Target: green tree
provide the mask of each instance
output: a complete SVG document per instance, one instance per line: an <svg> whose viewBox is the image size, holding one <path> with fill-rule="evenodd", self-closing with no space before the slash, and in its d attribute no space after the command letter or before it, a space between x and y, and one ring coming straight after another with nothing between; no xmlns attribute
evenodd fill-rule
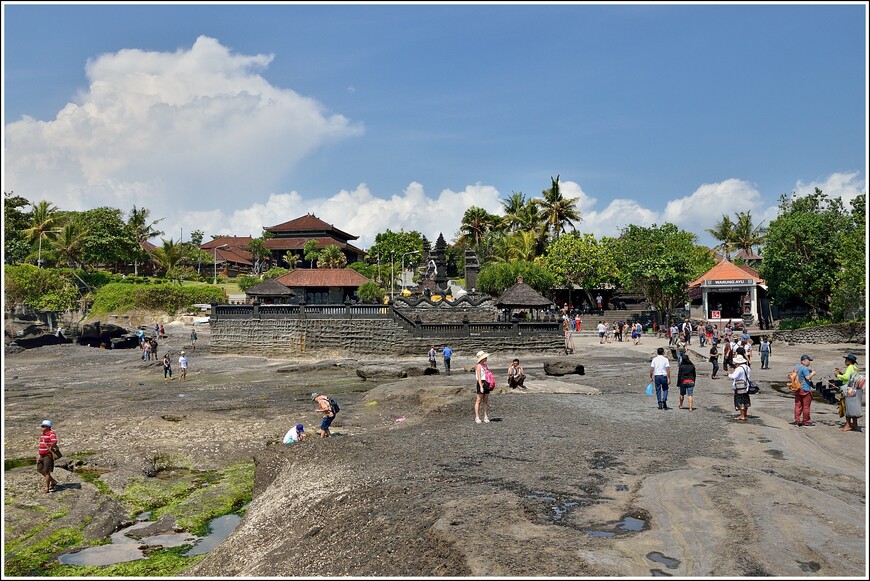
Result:
<svg viewBox="0 0 870 581"><path fill-rule="evenodd" d="M861 262L855 261L854 250L855 242L846 242L861 231L854 225L866 219L866 213L857 220L847 213L840 198L830 199L817 187L813 193L803 197L781 195L778 216L769 225L759 273L768 285L768 292L774 304L783 305L795 300L801 300L811 308L811 316L831 317L834 289L844 280L846 263L853 267ZM853 292L863 291L864 280L853 288ZM863 196L855 206L863 211ZM865 273L862 267L860 275L863 279Z"/></svg>
<svg viewBox="0 0 870 581"><path fill-rule="evenodd" d="M144 248L144 243L153 237L163 235L163 231L157 229L156 225L165 218L149 221L150 210L146 208L138 208L134 205L128 217L127 224L133 235L136 245L132 252L134 264L134 275L138 277L138 264L148 258L147 253Z"/></svg>
<svg viewBox="0 0 870 581"><path fill-rule="evenodd" d="M337 245L333 244L327 246L319 253L317 261L318 265L318 268L344 268L347 264L347 260L345 255Z"/></svg>
<svg viewBox="0 0 870 581"><path fill-rule="evenodd" d="M316 240L311 239L306 241L303 247L303 255L305 260L309 261L310 267L315 267L315 261L319 259L320 252L317 248L317 244Z"/></svg>
<svg viewBox="0 0 870 581"><path fill-rule="evenodd" d="M731 245L738 250L742 250L747 254L754 254L754 248L763 245L765 240L766 228L761 225L755 226L752 220L750 211L738 213L736 217L731 234Z"/></svg>
<svg viewBox="0 0 870 581"><path fill-rule="evenodd" d="M503 221L501 217L491 214L484 209L476 206L471 206L465 211L460 225L459 236L457 243L467 247L473 248L480 254L478 248L482 240L487 233L495 229L501 225Z"/></svg>
<svg viewBox="0 0 870 581"><path fill-rule="evenodd" d="M55 254L59 263L63 264L71 268L78 268L82 267L83 242L85 233L78 221L69 221L61 230L58 236L54 241L52 245Z"/></svg>
<svg viewBox="0 0 870 581"><path fill-rule="evenodd" d="M154 261L167 278L171 280L174 278L180 286L179 272L178 267L182 266L182 261L186 259L182 244L171 238L168 240L162 238L162 246L155 249L152 254Z"/></svg>
<svg viewBox="0 0 870 581"><path fill-rule="evenodd" d="M261 236L257 238L253 238L250 243L246 246L246 250L252 254L253 261L252 274L259 274L265 270L265 267L271 254L265 243L265 238Z"/></svg>
<svg viewBox="0 0 870 581"><path fill-rule="evenodd" d="M681 230L671 223L660 226L643 227L631 225L623 229L618 239L601 241L612 249L614 262L621 286L629 290L643 295L657 310L666 314L685 303L689 284L713 266L714 261L708 249L698 245L694 234Z"/></svg>
<svg viewBox="0 0 870 581"><path fill-rule="evenodd" d="M842 235L841 251L837 259L838 279L835 283L831 304L831 309L834 320L866 319L866 256L867 250L866 239L866 194L862 193L850 202L851 210Z"/></svg>
<svg viewBox="0 0 870 581"><path fill-rule="evenodd" d="M540 293L546 295L552 290L555 280L552 274L544 267L531 262L518 261L514 262L489 263L483 266L478 274L477 285L477 290L496 296L500 295L505 290L516 283L518 276L522 276L524 282Z"/></svg>
<svg viewBox="0 0 870 581"><path fill-rule="evenodd" d="M575 205L578 198L565 198L561 192L559 181L560 177L558 175L554 180L551 176L551 188L542 191L542 198L537 201L554 240L558 239L561 233L568 227L574 228L574 222L581 221L581 213L576 209Z"/></svg>
<svg viewBox="0 0 870 581"><path fill-rule="evenodd" d="M30 206L30 202L23 197L14 195L13 192L4 192L4 203L3 207L4 217L4 264L18 264L26 259L30 246L24 232L30 225L28 212L25 212L21 209Z"/></svg>
<svg viewBox="0 0 870 581"><path fill-rule="evenodd" d="M570 289L576 284L582 287L588 293L592 289L617 282L617 274L613 256L608 245L601 243L590 233L581 234L573 232L564 235L549 245L544 256L544 263L549 271L553 274L557 283ZM588 297L592 303L592 296Z"/></svg>
<svg viewBox="0 0 870 581"><path fill-rule="evenodd" d="M36 259L37 266L41 266L42 260L42 252L46 238L50 239L57 233L56 222L57 207L44 200L42 200L32 207L29 227L24 230L25 235L30 243Z"/></svg>
<svg viewBox="0 0 870 581"><path fill-rule="evenodd" d="M82 242L82 262L87 265L105 265L117 268L119 264L128 264L133 262L136 255L136 251L139 246L133 233L123 219L123 214L121 210L109 207L99 207L94 209L75 213L72 218L83 233Z"/></svg>
<svg viewBox="0 0 870 581"><path fill-rule="evenodd" d="M364 303L381 303L386 291L374 282L369 281L360 285L357 294L360 301Z"/></svg>
<svg viewBox="0 0 870 581"><path fill-rule="evenodd" d="M302 261L299 254L291 251L286 251L282 258L282 259L289 269L295 269Z"/></svg>
<svg viewBox="0 0 870 581"><path fill-rule="evenodd" d="M722 253L728 261L730 258L730 253L734 248L733 244L734 236L734 225L729 216L723 215L720 221L715 224L713 228L705 230L720 243L713 248L720 248Z"/></svg>

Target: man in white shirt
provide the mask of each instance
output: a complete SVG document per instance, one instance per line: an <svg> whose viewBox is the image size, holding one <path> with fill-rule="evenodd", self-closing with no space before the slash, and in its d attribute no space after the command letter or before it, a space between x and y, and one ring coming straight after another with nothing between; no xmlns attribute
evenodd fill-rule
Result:
<svg viewBox="0 0 870 581"><path fill-rule="evenodd" d="M600 340L600 344L603 344L605 341L605 337L607 330L607 326L602 322L604 321L599 321L597 328L598 333Z"/></svg>
<svg viewBox="0 0 870 581"><path fill-rule="evenodd" d="M654 382L659 410L669 410L666 404L670 379L670 367L669 360L664 355L664 348L660 347L657 350L657 355L651 360L650 367L650 381Z"/></svg>
<svg viewBox="0 0 870 581"><path fill-rule="evenodd" d="M188 359L185 354L185 351L181 351L180 356L178 361L180 368L180 378L183 382L186 378L186 375L188 367Z"/></svg>

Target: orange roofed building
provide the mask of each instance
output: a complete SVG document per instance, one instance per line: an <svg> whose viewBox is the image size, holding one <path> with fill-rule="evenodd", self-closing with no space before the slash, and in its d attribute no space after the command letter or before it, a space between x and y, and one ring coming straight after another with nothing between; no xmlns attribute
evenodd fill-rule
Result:
<svg viewBox="0 0 870 581"><path fill-rule="evenodd" d="M304 297L305 303L310 304L338 304L343 302L347 299L356 299L359 287L366 282L371 282L368 278L351 269L346 268L340 269L318 268L314 269L297 269L283 275L275 280L293 291L300 298Z"/></svg>
<svg viewBox="0 0 870 581"><path fill-rule="evenodd" d="M689 293L695 304L699 298L701 303L693 310L692 317L712 322L716 322L742 319L749 323L770 320L769 304L765 282L755 269L748 266L735 264L727 260L722 260L689 286Z"/></svg>
<svg viewBox="0 0 870 581"><path fill-rule="evenodd" d="M272 265L290 268L294 268L298 265L288 265L284 258L287 252L297 255L302 267L312 267L311 262L304 259L304 245L310 240L314 240L318 252L329 246L335 244L341 250L347 259L348 264L365 259L364 251L350 244L350 240L357 240L358 236L347 233L322 220L311 214L306 215L277 225L262 228L266 232L272 233L274 237L265 240L265 246L270 252Z"/></svg>
<svg viewBox="0 0 870 581"><path fill-rule="evenodd" d="M250 236L241 237L233 236L219 236L200 245L201 249L205 251L212 257L213 265L216 275L225 276L237 276L251 271L254 263L254 257L247 249L252 240ZM207 275L208 271L203 263L203 273Z"/></svg>

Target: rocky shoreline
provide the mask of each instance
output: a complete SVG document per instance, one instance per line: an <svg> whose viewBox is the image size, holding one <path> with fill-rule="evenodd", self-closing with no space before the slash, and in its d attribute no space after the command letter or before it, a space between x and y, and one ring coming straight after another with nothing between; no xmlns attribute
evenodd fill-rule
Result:
<svg viewBox="0 0 870 581"><path fill-rule="evenodd" d="M36 544L56 523L81 520L91 539L107 536L129 517L121 503L110 499L170 464L197 471L218 471L253 460L252 501L236 531L215 550L178 573L185 576L859 576L866 576L866 433L841 433L835 407L818 401L812 404L816 428L800 429L791 424L792 399L777 388L802 350L811 350L821 374L841 362L843 353L853 351L865 365L865 345L775 345L770 370L755 373L763 391L754 398L747 425L736 423L727 380L710 381L709 365L694 357L698 369L697 410L659 411L643 391L648 381L648 361L661 340L599 345L596 336L575 342L586 375L548 376L543 369L553 356L520 355L529 377L527 390L500 389L493 397L492 424L474 425L470 353L455 354L453 375L423 375L425 355L377 362L343 358L282 360L210 354L205 329L195 350L189 350L189 326L169 325L160 351L187 348L192 363L188 380L164 382L159 363L137 360L138 350L103 350L74 345L53 345L5 356L4 459L34 457L39 419L53 418L66 455L85 452L88 465L101 468L99 484L59 468L60 492L42 496L32 465L4 471L6 543ZM307 395L316 390L334 394L343 406L332 437L285 447L277 443L289 426L301 421L314 434L319 420ZM490 362L500 384L512 353L495 353ZM371 365L406 369L405 377L372 377ZM65 515L46 526L46 513Z"/></svg>

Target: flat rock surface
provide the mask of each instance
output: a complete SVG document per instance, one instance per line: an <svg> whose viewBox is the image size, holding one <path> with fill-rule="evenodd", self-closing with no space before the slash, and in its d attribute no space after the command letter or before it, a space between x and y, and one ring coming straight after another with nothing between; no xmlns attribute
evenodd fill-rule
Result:
<svg viewBox="0 0 870 581"><path fill-rule="evenodd" d="M211 469L254 457L258 468L255 497L236 531L185 576L746 576L866 576L866 432L842 433L835 406L813 401L814 428L793 427L793 398L778 390L802 352L810 352L822 378L851 351L866 365L865 345L775 345L770 370L754 370L763 391L752 398L748 423L736 422L728 379L713 380L697 345L690 346L698 370L695 409L656 410L655 399L645 395L650 357L667 341L644 337L639 346L623 343L598 344L597 336L575 337L576 356L587 374L547 377L542 364L550 356L518 355L528 375L526 389L506 388L506 369L514 353L493 353L489 362L497 381L488 425L473 423L473 353L454 353L453 373L364 382L355 372L360 365L410 365L427 357L379 361L358 357L339 366L317 364L327 357L286 360L209 354L207 328L198 326L198 349L188 351L191 365L187 380L164 381L159 361L141 362L138 350L103 350L75 345L55 345L6 355L4 362L4 459L35 457L41 419L53 419L65 455L88 452L114 490L134 475L147 473L156 456L181 455L196 469ZM117 510L97 501L94 486L59 468L60 492L44 495L32 466L7 470L3 493L16 498L3 511L7 543L38 504L52 512L73 507L64 519L82 519ZM300 421L315 436L320 419L308 396L313 390L335 396L342 408L329 440L313 439L289 446L276 445L288 427ZM168 325L160 353L186 347L190 327ZM673 389L668 404L677 409L678 391Z"/></svg>

